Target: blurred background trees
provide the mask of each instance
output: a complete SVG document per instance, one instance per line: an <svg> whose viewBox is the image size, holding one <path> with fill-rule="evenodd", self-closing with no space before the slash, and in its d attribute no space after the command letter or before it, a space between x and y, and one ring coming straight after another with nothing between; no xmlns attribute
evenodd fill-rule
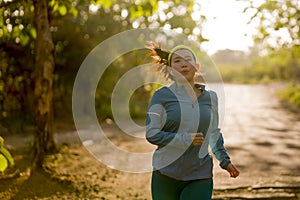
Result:
<svg viewBox="0 0 300 200"><path fill-rule="evenodd" d="M134 28L158 28L163 27L183 33L200 43L206 41L202 36L202 25L206 18L202 15L194 17L193 11L201 9L201 5L193 0L173 1L156 1L88 0L67 0L63 1L53 0L47 0L47 11L54 48L55 67L53 73L53 109L54 123L62 120L68 124L72 124L72 115L71 102L73 85L76 74L82 62L89 52L102 41L120 32ZM291 82L289 88L281 95L283 99L299 106L300 102L299 80L300 74L300 41L299 36L300 6L298 0L283 0L281 1L268 1L258 6L251 0L245 12L250 10L254 13L251 20L259 21L258 33L255 38L255 44L249 52L242 52L230 50L222 50L211 56L218 66L225 82L252 83L268 83L272 81ZM36 51L37 27L34 21L34 5L32 0L0 0L0 126L1 130L14 133L34 132L37 122L34 110L36 106L34 92L37 81L36 76ZM100 122L112 117L110 107L110 96L116 82L130 67L149 62L144 56L147 51L139 50L126 55L112 63L106 71L100 81L96 96L96 108ZM138 117L143 116L146 108L151 89L140 87L134 94L130 107L133 116Z"/></svg>
<svg viewBox="0 0 300 200"><path fill-rule="evenodd" d="M190 18L194 2L190 0L172 2L144 1L137 2L133 1L116 1L98 0L86 1L80 0L74 1L70 0L64 1L51 0L47 1L33 1L17 0L9 1L1 0L0 5L0 107L1 129L14 133L21 133L26 132L35 133L35 150L36 154L45 154L54 149L53 138L52 119L58 121L62 120L72 122L71 100L73 83L77 72L83 60L92 49L102 41L113 35L132 28L157 27L168 25L170 29L178 28L184 30L188 34L192 35L194 28L198 25ZM97 109L100 113L100 121L110 117L110 95L114 85L120 76L130 67L143 61L145 52L140 60L136 60L137 56L131 56L132 63L128 62L124 63L121 59L111 65L113 65L103 78L105 82L105 87L98 91L96 95ZM43 155L36 159L37 165L42 166ZM164 8L160 9L160 3L165 4ZM55 59L53 65L51 59L52 55ZM159 12L166 17L159 17ZM138 112L140 109L132 108ZM200 37L199 32L195 37ZM167 17L167 13L173 14ZM145 91L139 90L141 94Z"/></svg>
<svg viewBox="0 0 300 200"><path fill-rule="evenodd" d="M252 83L268 83L274 81L279 81L289 83L286 89L279 93L280 98L291 107L300 107L300 89L299 85L300 77L300 29L299 25L300 17L300 3L296 0L284 0L280 1L266 1L258 6L256 1L249 1L250 5L243 12L250 12L254 13L249 22L258 22L258 34L254 36L254 45L248 52L225 50L220 51L214 54L213 58L220 68L222 76L225 82Z"/></svg>
<svg viewBox="0 0 300 200"><path fill-rule="evenodd" d="M71 119L72 115L71 110L71 95L74 78L82 62L88 53L102 41L115 34L133 28L156 27L169 26L171 30L177 28L192 36L193 29L200 25L191 18L191 14L193 6L193 0L177 1L165 1L164 9L159 8L162 2L154 1L141 1L138 4L133 1L107 1L103 0L85 1L81 0L73 1L60 1L50 0L48 6L50 28L55 48L54 94L54 114L55 118L67 118ZM34 7L31 1L15 1L10 2L2 1L0 13L1 14L0 23L1 71L0 75L1 117L1 121L2 125L10 126L11 120L8 119L14 118L20 122L14 121L14 126L18 127L19 131L25 131L23 125L34 122L33 110L35 105L33 103L34 73L34 68L36 29L33 21ZM110 83L105 86L113 89L113 85L111 82L127 70L126 67L133 66L131 63L116 63L113 65L122 67L112 68L104 79ZM110 90L100 92L98 96L102 101L109 98ZM195 36L201 38L201 33ZM158 12L164 17L159 17ZM131 62L136 62L133 58ZM102 102L102 107L105 107Z"/></svg>

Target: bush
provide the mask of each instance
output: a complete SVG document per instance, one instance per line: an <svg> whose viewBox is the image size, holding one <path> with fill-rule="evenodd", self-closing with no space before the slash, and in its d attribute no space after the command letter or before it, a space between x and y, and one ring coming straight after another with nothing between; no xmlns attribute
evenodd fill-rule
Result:
<svg viewBox="0 0 300 200"><path fill-rule="evenodd" d="M279 91L278 94L280 98L283 102L289 104L287 105L291 106L295 107L300 108L300 85L294 82L292 82L283 90Z"/></svg>

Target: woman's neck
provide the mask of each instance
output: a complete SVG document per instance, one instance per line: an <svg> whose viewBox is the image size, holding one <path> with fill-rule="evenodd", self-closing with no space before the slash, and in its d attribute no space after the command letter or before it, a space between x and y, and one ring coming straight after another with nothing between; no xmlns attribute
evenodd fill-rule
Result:
<svg viewBox="0 0 300 200"><path fill-rule="evenodd" d="M202 91L196 88L194 80L190 81L178 82L175 82L177 86L184 86L184 87L186 90L189 96L192 100L194 102L197 98L198 97L202 94Z"/></svg>
<svg viewBox="0 0 300 200"><path fill-rule="evenodd" d="M175 81L176 85L179 86L183 86L187 88L191 87L194 88L195 87L194 84L194 80L190 80L192 81Z"/></svg>

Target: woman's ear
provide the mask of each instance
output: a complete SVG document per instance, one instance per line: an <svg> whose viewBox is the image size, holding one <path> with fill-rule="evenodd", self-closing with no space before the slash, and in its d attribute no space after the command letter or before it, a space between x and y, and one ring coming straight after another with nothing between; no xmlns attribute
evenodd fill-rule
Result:
<svg viewBox="0 0 300 200"><path fill-rule="evenodd" d="M200 64L196 63L195 66L196 71L195 74L196 77L201 75L200 70Z"/></svg>
<svg viewBox="0 0 300 200"><path fill-rule="evenodd" d="M200 64L196 63L195 66L195 67L198 72L200 68Z"/></svg>

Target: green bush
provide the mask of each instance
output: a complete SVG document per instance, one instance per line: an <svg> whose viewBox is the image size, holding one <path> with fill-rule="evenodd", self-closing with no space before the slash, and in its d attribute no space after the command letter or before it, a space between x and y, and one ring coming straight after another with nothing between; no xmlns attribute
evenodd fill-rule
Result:
<svg viewBox="0 0 300 200"><path fill-rule="evenodd" d="M296 106L296 107L300 108L300 85L294 82L292 82L283 90L279 91L278 94L281 100L286 103L292 106Z"/></svg>

